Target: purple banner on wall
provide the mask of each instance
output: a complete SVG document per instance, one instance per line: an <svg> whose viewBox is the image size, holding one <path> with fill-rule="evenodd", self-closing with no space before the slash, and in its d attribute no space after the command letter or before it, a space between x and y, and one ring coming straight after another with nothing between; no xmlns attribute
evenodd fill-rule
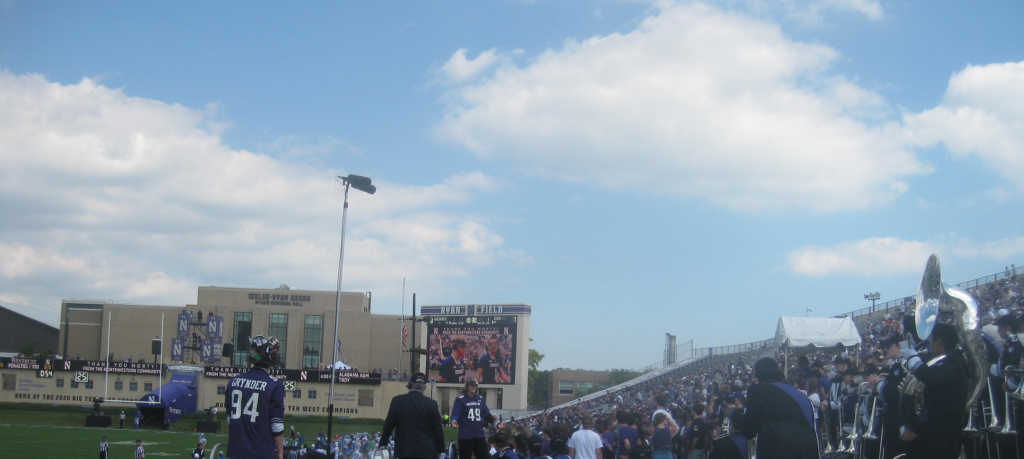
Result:
<svg viewBox="0 0 1024 459"><path fill-rule="evenodd" d="M189 336L189 322L187 314L183 313L178 315L177 324L177 336L183 338Z"/></svg>
<svg viewBox="0 0 1024 459"><path fill-rule="evenodd" d="M185 343L185 338L172 338L171 343L171 360L179 362L183 361L183 350Z"/></svg>

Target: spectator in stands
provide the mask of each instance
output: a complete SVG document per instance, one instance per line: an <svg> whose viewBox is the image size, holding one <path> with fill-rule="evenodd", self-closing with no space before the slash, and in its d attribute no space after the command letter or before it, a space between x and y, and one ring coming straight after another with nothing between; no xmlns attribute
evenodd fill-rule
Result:
<svg viewBox="0 0 1024 459"><path fill-rule="evenodd" d="M821 395L817 383L817 379L812 377L804 381L804 389L812 405L813 415L816 424L820 426L821 422L819 415L819 410L821 402Z"/></svg>
<svg viewBox="0 0 1024 459"><path fill-rule="evenodd" d="M672 459L672 437L678 433L678 426L673 422L669 422L670 416L665 412L660 410L655 413L650 431L652 454L651 459Z"/></svg>
<svg viewBox="0 0 1024 459"><path fill-rule="evenodd" d="M692 417L689 429L687 429L687 435L685 444L688 452L687 459L705 459L710 435L706 421L703 417L705 408L702 403L695 403L692 408L691 415Z"/></svg>
<svg viewBox="0 0 1024 459"><path fill-rule="evenodd" d="M629 454L631 447L635 446L639 439L636 429L630 426L631 420L631 414L621 409L616 415L616 419L619 425L618 438L618 442L616 452L616 456L620 459L629 459Z"/></svg>
<svg viewBox="0 0 1024 459"><path fill-rule="evenodd" d="M569 457L572 459L603 459L601 450L602 442L600 436L592 430L594 423L593 417L590 413L586 413L582 416L581 423L581 429L577 431L572 435L567 443L569 450Z"/></svg>
<svg viewBox="0 0 1024 459"><path fill-rule="evenodd" d="M602 442L602 457L606 459L614 459L615 436L614 433L609 426L607 420L595 421L595 431L601 436Z"/></svg>
<svg viewBox="0 0 1024 459"><path fill-rule="evenodd" d="M561 438L556 438L551 441L552 459L571 459L569 455L565 440Z"/></svg>
<svg viewBox="0 0 1024 459"><path fill-rule="evenodd" d="M666 406L668 406L668 392L662 392L655 396L656 409L652 414L652 418L659 413L665 414L668 423L674 427L677 432L679 427Z"/></svg>
<svg viewBox="0 0 1024 459"><path fill-rule="evenodd" d="M810 363L806 355L800 354L797 359L798 363L796 370L796 376L800 376L807 377L810 373L811 369L810 367Z"/></svg>

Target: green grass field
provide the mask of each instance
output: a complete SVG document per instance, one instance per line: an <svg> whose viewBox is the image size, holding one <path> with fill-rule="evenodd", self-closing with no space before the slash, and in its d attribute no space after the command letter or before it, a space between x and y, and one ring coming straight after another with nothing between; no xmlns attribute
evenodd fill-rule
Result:
<svg viewBox="0 0 1024 459"><path fill-rule="evenodd" d="M77 407L53 407L45 404L34 408L20 404L0 406L0 444L5 445L1 457L41 459L50 458L60 459L98 457L100 438L106 434L110 447L110 459L131 458L135 448L134 439L139 438L143 440L147 457L175 457L188 458L198 439L198 435L193 432L198 416L187 417L177 422L171 430L135 429L116 429L116 414L113 428L82 428L88 409ZM291 417L286 419L286 430L291 424L308 439L315 438L317 431L322 428L326 433L326 417ZM382 427L381 421L335 420L333 431L337 433L356 432L379 432ZM227 444L226 429L220 434L207 434L208 454L217 443ZM446 441L454 441L457 437L457 430L445 426ZM105 407L108 414L117 412L111 407ZM222 416L222 430L226 427Z"/></svg>

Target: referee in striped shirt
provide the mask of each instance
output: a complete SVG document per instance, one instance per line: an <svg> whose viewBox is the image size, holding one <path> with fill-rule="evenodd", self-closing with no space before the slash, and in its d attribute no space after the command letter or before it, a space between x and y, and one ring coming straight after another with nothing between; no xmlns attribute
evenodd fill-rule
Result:
<svg viewBox="0 0 1024 459"><path fill-rule="evenodd" d="M106 436L102 436L102 438L100 444L100 459L107 459L108 452L109 448L109 445L106 439Z"/></svg>
<svg viewBox="0 0 1024 459"><path fill-rule="evenodd" d="M143 459L145 458L145 454L141 439L137 439L136 442L137 448L135 454L135 458L133 459Z"/></svg>

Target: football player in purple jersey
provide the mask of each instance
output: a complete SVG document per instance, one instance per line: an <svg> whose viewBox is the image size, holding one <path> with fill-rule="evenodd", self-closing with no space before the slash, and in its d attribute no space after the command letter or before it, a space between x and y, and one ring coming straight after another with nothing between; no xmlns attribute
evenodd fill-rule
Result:
<svg viewBox="0 0 1024 459"><path fill-rule="evenodd" d="M259 335L251 339L250 354L249 358L252 368L247 372L232 378L225 390L225 404L229 430L228 449L228 457L236 459L283 459L284 407L284 389L282 383L269 374L269 369L280 364L280 344L276 338Z"/></svg>
<svg viewBox="0 0 1024 459"><path fill-rule="evenodd" d="M478 384L476 380L471 378L465 384L462 393L455 401L451 416L452 426L458 428L459 459L471 459L475 453L477 459L486 459L490 458L489 447L483 425L488 424L500 429L504 428L506 424L498 422L491 414L483 397L477 394Z"/></svg>

